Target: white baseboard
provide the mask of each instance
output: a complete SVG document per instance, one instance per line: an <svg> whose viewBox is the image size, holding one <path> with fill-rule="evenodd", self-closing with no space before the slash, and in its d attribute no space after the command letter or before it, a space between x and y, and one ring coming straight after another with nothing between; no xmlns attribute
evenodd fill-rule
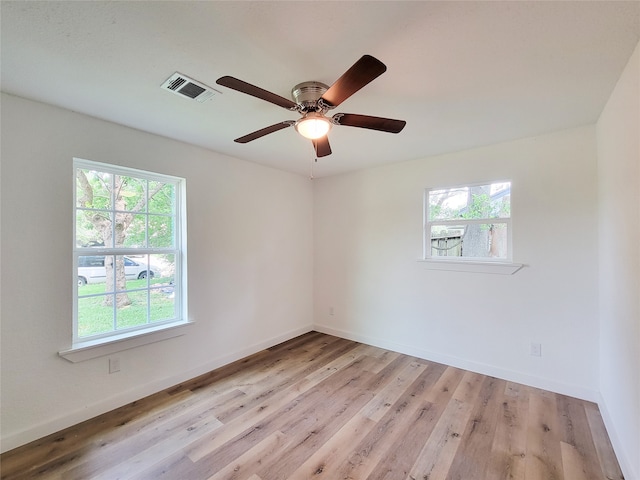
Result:
<svg viewBox="0 0 640 480"><path fill-rule="evenodd" d="M597 403L612 445L624 477L627 480L640 480L640 471L634 471L636 467L632 464L631 458L627 453L624 443L620 439L617 433L616 425L611 416L605 400L600 394Z"/></svg>
<svg viewBox="0 0 640 480"><path fill-rule="evenodd" d="M320 332L359 342L431 361L498 378L519 383L557 393L597 403L599 396L598 392L575 385L566 384L510 370L504 369L490 365L471 361L457 357L433 352L415 347L397 343L385 339L381 339L320 325L314 325L314 330Z"/></svg>
<svg viewBox="0 0 640 480"><path fill-rule="evenodd" d="M78 411L72 412L16 433L8 435L1 440L0 452L5 452L87 420L145 397L194 378L233 362L313 330L312 324L304 327L297 328L254 344L232 353L220 356L198 367L173 376L157 380L117 394Z"/></svg>

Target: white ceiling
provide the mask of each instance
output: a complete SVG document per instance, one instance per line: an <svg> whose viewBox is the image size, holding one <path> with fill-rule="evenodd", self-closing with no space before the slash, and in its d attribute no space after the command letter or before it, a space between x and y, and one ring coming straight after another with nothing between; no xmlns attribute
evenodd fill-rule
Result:
<svg viewBox="0 0 640 480"><path fill-rule="evenodd" d="M302 174L308 174L313 157L313 147L290 127L244 145L233 143L233 139L280 121L298 118L295 113L215 84L218 77L228 74L290 99L290 88L303 81L316 80L330 85L363 54L371 54L386 64L389 70L331 112L357 113L407 120L407 127L398 135L342 126L334 127L330 134L333 155L320 159L314 168L318 177L385 163L419 158L591 123L595 122L640 37L640 1L551 1L517 2L286 1L116 1L1 1L1 90L200 146L232 156ZM202 105L160 89L161 84L176 70L223 92Z"/></svg>

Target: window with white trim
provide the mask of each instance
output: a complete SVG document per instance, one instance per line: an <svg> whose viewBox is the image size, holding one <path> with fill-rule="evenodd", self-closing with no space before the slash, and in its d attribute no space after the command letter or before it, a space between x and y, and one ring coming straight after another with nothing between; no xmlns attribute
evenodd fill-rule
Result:
<svg viewBox="0 0 640 480"><path fill-rule="evenodd" d="M89 341L101 343L186 322L186 293L184 289L186 232L186 217L184 213L185 179L79 159L74 159L75 190L74 195L75 218L74 222L73 271L74 294L73 337L74 345Z"/></svg>
<svg viewBox="0 0 640 480"><path fill-rule="evenodd" d="M424 255L426 260L471 261L493 261L508 262L512 259L511 236L511 181L503 181L484 184L465 185L456 187L427 189L425 196L425 216Z"/></svg>

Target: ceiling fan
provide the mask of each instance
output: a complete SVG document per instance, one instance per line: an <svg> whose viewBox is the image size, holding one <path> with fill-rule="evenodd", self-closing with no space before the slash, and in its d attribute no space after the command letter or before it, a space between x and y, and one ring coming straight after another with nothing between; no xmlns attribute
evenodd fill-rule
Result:
<svg viewBox="0 0 640 480"><path fill-rule="evenodd" d="M292 92L293 101L238 79L230 76L224 76L215 81L218 84L272 103L291 111L296 111L303 116L296 121L286 120L245 135L234 140L238 143L246 143L291 126L299 133L312 141L318 158L332 154L327 134L333 125L339 125L363 128L398 134L406 125L406 121L365 115L345 113L338 113L329 118L326 115L328 111L335 108L352 95L386 71L386 67L382 62L370 55L364 55L335 82L330 87L322 83L314 81L304 82L293 87Z"/></svg>

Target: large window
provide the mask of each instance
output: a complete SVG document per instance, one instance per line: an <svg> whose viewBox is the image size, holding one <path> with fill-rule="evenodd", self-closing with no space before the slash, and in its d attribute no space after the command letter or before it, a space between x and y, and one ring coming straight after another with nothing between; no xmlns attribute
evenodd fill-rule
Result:
<svg viewBox="0 0 640 480"><path fill-rule="evenodd" d="M511 246L511 182L495 182L488 184L468 185L450 188L428 189L425 196L425 258L430 259L493 261L510 261L512 257Z"/></svg>
<svg viewBox="0 0 640 480"><path fill-rule="evenodd" d="M186 320L186 300L183 289L185 246L184 179L82 160L74 159L75 184L74 279L74 339L74 344L90 340L120 338L124 334L157 329Z"/></svg>

